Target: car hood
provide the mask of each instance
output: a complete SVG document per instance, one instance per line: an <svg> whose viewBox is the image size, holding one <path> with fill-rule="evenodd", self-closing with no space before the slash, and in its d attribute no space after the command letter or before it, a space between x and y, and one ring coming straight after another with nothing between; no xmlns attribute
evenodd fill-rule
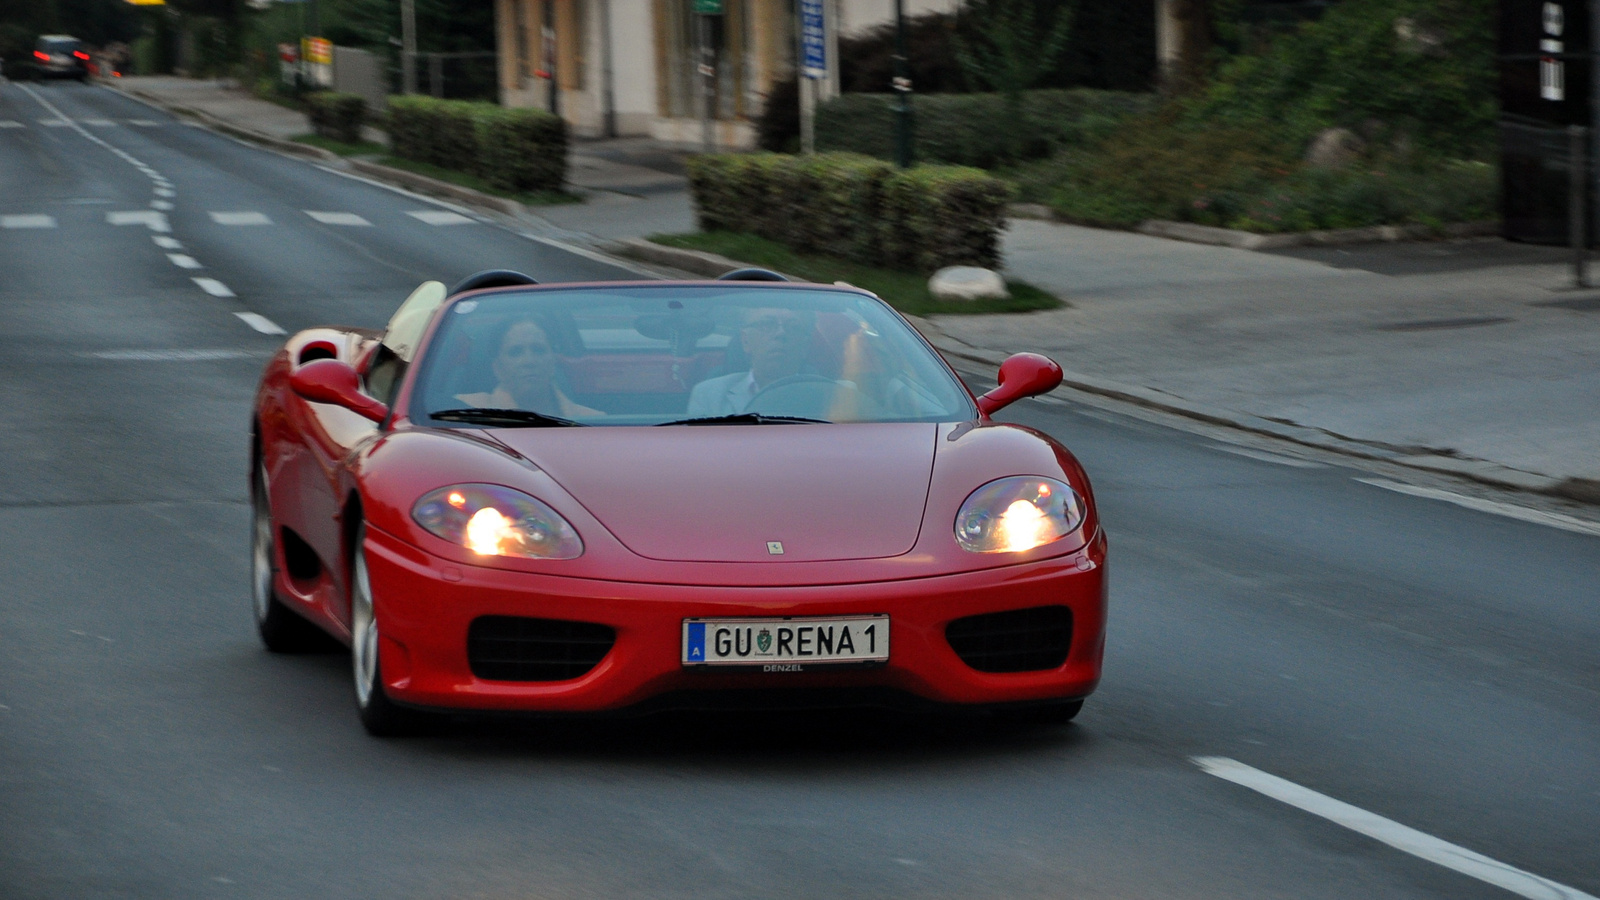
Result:
<svg viewBox="0 0 1600 900"><path fill-rule="evenodd" d="M908 553L916 543L929 490L938 426L931 424L850 424L842 425L698 426L639 428L605 427L495 431L495 436L549 474L635 554L655 560L715 562L805 562L893 557Z"/></svg>

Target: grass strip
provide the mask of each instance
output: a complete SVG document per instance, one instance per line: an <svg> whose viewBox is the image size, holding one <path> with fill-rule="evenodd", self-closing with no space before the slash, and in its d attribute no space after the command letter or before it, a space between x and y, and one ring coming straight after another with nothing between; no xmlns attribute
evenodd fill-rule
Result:
<svg viewBox="0 0 1600 900"><path fill-rule="evenodd" d="M341 156L368 156L373 157L385 155L388 149L381 144L368 141L352 144L335 140L314 134L304 134L292 138L293 142L301 143L327 150Z"/></svg>
<svg viewBox="0 0 1600 900"><path fill-rule="evenodd" d="M1063 302L1055 296L1024 282L1007 280L1011 295L1010 299L955 302L936 300L928 290L928 276L880 268L830 256L798 253L781 244L751 235L726 232L697 232L693 233L651 235L648 240L666 246L709 252L754 265L772 269L797 278L824 284L842 281L874 293L899 311L913 315L964 314L1024 312L1060 307Z"/></svg>
<svg viewBox="0 0 1600 900"><path fill-rule="evenodd" d="M558 205L584 202L581 196L564 191L509 192L495 188L483 179L467 173L395 156L385 156L374 161L383 165L416 173L451 183L490 195L509 198L530 206Z"/></svg>

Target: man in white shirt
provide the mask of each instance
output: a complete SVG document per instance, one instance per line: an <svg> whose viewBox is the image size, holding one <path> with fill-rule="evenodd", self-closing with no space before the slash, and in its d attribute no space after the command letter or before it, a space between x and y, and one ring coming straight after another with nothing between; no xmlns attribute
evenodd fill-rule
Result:
<svg viewBox="0 0 1600 900"><path fill-rule="evenodd" d="M696 385L691 392L686 413L687 417L706 417L738 414L745 411L749 403L762 389L776 381L800 373L815 331L815 316L810 312L779 308L758 308L748 310L738 336L750 363L750 369L706 380Z"/></svg>

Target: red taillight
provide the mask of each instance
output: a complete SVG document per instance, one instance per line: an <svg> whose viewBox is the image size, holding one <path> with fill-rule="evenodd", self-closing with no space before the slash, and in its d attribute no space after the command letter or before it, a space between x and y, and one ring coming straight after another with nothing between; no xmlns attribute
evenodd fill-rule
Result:
<svg viewBox="0 0 1600 900"><path fill-rule="evenodd" d="M73 56L81 60L88 61L90 58L89 54L82 51L74 51Z"/></svg>
<svg viewBox="0 0 1600 900"><path fill-rule="evenodd" d="M49 60L49 55L45 52L36 50L33 55L40 60L48 62Z"/></svg>

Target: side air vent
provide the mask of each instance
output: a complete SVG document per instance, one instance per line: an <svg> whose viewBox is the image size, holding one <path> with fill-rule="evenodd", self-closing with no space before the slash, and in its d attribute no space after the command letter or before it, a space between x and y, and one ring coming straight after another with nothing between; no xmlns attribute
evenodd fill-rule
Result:
<svg viewBox="0 0 1600 900"><path fill-rule="evenodd" d="M1043 606L961 618L951 622L946 629L946 639L958 656L974 670L991 673L1008 673L1048 670L1059 667L1066 661L1071 643L1072 619L1070 610L1063 606Z"/></svg>
<svg viewBox="0 0 1600 900"><path fill-rule="evenodd" d="M578 678L592 670L608 653L615 641L615 629L601 624L559 620L501 616L484 616L473 620L469 627L467 651L470 669L475 676L487 680L533 682L562 681Z"/></svg>

